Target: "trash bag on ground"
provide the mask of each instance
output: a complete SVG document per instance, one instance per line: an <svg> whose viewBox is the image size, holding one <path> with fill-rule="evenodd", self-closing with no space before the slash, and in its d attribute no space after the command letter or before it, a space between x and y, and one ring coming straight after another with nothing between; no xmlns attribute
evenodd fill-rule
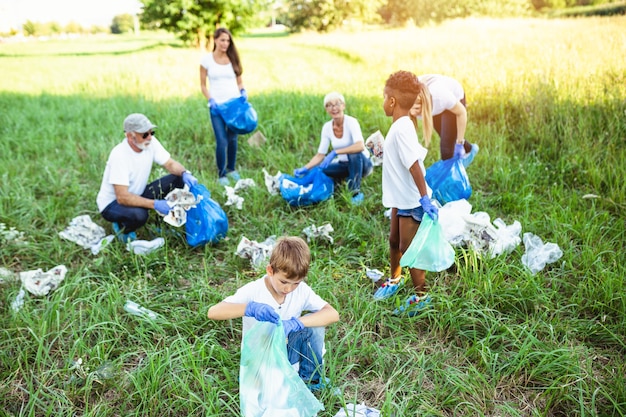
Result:
<svg viewBox="0 0 626 417"><path fill-rule="evenodd" d="M454 263L455 257L455 252L453 247L445 238L441 225L437 222L432 220L429 215L424 215L423 219L420 226L409 247L400 260L400 265L427 271L438 272L447 269Z"/></svg>
<svg viewBox="0 0 626 417"><path fill-rule="evenodd" d="M190 246L194 247L211 243L216 243L226 236L228 229L228 219L226 213L217 202L212 199L209 190L201 183L191 187L190 191L200 200L195 207L189 209L187 213L187 220L185 224L187 242Z"/></svg>
<svg viewBox="0 0 626 417"><path fill-rule="evenodd" d="M284 174L280 179L280 191L283 198L292 206L306 206L318 203L326 200L331 197L334 191L334 183L333 179L324 174L321 168L315 167L302 177L295 177Z"/></svg>
<svg viewBox="0 0 626 417"><path fill-rule="evenodd" d="M467 199L471 196L472 190L465 168L459 158L453 158L445 160L440 160L429 167L426 171L425 180L432 190L432 196L442 204L462 199Z"/></svg>
<svg viewBox="0 0 626 417"><path fill-rule="evenodd" d="M325 408L310 391L289 362L287 352L285 336L282 321L277 325L267 322L258 322L253 328L246 332L242 345L239 380L240 380L240 401L241 415L245 417L312 417Z"/></svg>
<svg viewBox="0 0 626 417"><path fill-rule="evenodd" d="M242 96L241 96L217 105L217 111L221 116L229 129L239 134L245 134L250 133L257 128L258 120L257 113L250 103Z"/></svg>

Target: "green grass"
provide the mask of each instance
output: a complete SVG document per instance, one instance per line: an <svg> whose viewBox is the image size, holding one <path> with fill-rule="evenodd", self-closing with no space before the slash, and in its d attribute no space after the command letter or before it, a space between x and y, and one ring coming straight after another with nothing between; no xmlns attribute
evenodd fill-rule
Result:
<svg viewBox="0 0 626 417"><path fill-rule="evenodd" d="M207 308L260 274L247 261L234 255L241 236L261 242L271 235L301 235L304 227L331 222L335 243L311 242L313 262L308 282L341 313L341 321L327 330L326 371L343 395L338 398L325 391L319 396L326 409L320 416L333 416L343 404L364 402L392 416L626 416L626 375L625 218L626 61L623 57L623 17L575 19L460 20L429 28L314 35L236 38L244 66L244 84L260 117L259 128L269 140L263 148L251 148L242 136L238 160L240 173L255 180L259 187L243 191L244 211L225 206L231 223L228 238L216 245L191 250L181 239L167 235L164 249L144 257L135 256L116 243L97 257L57 235L76 215L87 214L111 231L97 213L95 198L109 151L122 137L122 121L129 112L144 112L158 125L158 136L175 157L189 167L222 204L226 198L215 184L214 140L198 81L200 51L183 48L170 36L96 37L72 41L0 44L0 222L23 232L25 244L0 237L0 266L17 272L65 264L69 271L61 286L45 298L28 296L17 314L10 309L20 284L7 281L0 286L0 416L181 416L233 416L239 413L238 385L240 321L212 322L206 319ZM434 308L414 319L398 319L390 314L395 302L373 302L365 268L388 269L388 222L383 215L380 167L364 183L365 203L352 208L342 188L333 199L314 207L295 209L265 191L262 170L289 172L314 155L325 116L321 98L334 89L346 96L348 113L358 118L366 136L379 129L385 134L391 122L382 112L382 88L387 75L398 69L449 74L460 80L466 88L470 121L466 137L482 147L469 172L474 192L470 200L474 210L499 217L562 247L564 256L534 276L521 263L523 245L508 255L487 260L466 249L457 249L457 270L427 275ZM123 311L127 297L162 315L157 322L145 322ZM431 164L439 156L436 136L426 163ZM151 238L143 229L139 238Z"/></svg>

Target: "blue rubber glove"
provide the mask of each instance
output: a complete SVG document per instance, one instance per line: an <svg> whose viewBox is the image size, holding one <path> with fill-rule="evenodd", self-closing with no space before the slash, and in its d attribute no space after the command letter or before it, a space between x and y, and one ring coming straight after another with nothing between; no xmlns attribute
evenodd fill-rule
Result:
<svg viewBox="0 0 626 417"><path fill-rule="evenodd" d="M323 169L325 169L334 159L337 155L336 151L334 150L331 151L331 152L327 154L323 161L321 162L320 167Z"/></svg>
<svg viewBox="0 0 626 417"><path fill-rule="evenodd" d="M251 301L247 305L243 316L252 317L259 321L264 321L273 323L278 325L280 318L276 312L269 305Z"/></svg>
<svg viewBox="0 0 626 417"><path fill-rule="evenodd" d="M198 184L198 180L189 172L188 171L184 171L182 175L183 182L190 188L197 185Z"/></svg>
<svg viewBox="0 0 626 417"><path fill-rule="evenodd" d="M433 221L437 221L438 217L438 208L434 205L432 204L431 199L427 196L429 195L424 195L419 200L422 207L425 213L429 215Z"/></svg>
<svg viewBox="0 0 626 417"><path fill-rule="evenodd" d="M463 144L458 144L458 142L455 146L454 153L453 157L456 159L459 159L463 157L465 153L464 146Z"/></svg>
<svg viewBox="0 0 626 417"><path fill-rule="evenodd" d="M210 98L208 102L208 108L209 106L210 110L214 110L217 109L217 105L216 101L212 98Z"/></svg>
<svg viewBox="0 0 626 417"><path fill-rule="evenodd" d="M298 318L294 317L293 317L289 320L283 320L283 325L286 338L291 332L295 331L299 331L303 329L304 325Z"/></svg>
<svg viewBox="0 0 626 417"><path fill-rule="evenodd" d="M241 96L244 97L245 100L248 100L248 96L247 92L243 87L240 91Z"/></svg>
<svg viewBox="0 0 626 417"><path fill-rule="evenodd" d="M171 209L169 205L166 200L154 200L154 209L159 213L165 216L169 213Z"/></svg>
<svg viewBox="0 0 626 417"><path fill-rule="evenodd" d="M294 176L298 177L306 175L309 171L309 169L304 166L303 167L295 169L294 172Z"/></svg>

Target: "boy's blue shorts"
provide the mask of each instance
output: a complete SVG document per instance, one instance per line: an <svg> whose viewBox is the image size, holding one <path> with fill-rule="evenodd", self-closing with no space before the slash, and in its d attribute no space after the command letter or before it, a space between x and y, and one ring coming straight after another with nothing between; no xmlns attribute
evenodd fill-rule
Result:
<svg viewBox="0 0 626 417"><path fill-rule="evenodd" d="M398 209L397 212L397 216L402 217L411 217L417 222L421 222L423 218L424 212L422 206L420 206L415 208L409 209Z"/></svg>

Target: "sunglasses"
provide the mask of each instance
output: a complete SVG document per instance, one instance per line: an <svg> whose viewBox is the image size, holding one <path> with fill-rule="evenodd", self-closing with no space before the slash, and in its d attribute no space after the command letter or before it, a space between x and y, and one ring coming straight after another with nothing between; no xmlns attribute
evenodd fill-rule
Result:
<svg viewBox="0 0 626 417"><path fill-rule="evenodd" d="M149 131L147 132L146 132L142 134L141 134L143 139L147 139L149 135L150 136L155 134L154 133L153 131Z"/></svg>

